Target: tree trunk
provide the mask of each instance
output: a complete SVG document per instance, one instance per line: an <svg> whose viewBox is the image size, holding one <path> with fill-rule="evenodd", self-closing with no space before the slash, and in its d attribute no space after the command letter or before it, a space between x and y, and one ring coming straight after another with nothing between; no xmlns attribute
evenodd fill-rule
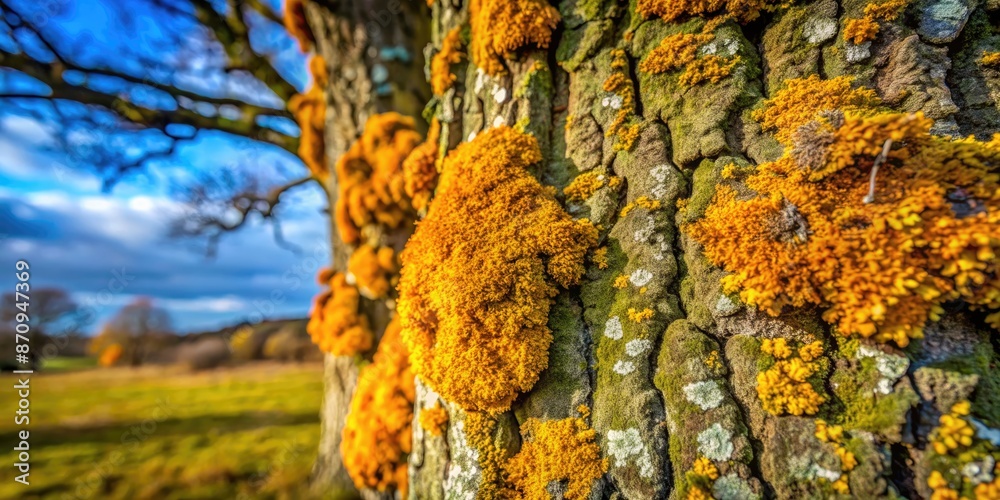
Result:
<svg viewBox="0 0 1000 500"><path fill-rule="evenodd" d="M329 172L334 172L334 166L361 134L368 118L374 114L392 111L418 118L429 95L423 72L423 49L428 41L428 10L420 3L391 0L367 0L362 2L315 1L304 4L305 17L315 40L314 51L326 61L329 84L325 89L326 101L324 140ZM322 429L318 457L312 473L312 490L324 496L356 497L359 493L344 468L340 453L341 435L358 377L359 357L327 354L325 359L323 408L321 412ZM338 197L337 175L328 175L325 185L331 222L332 271L346 272L348 260L353 248L342 240L332 216ZM366 316L373 332L379 339L390 319L391 313L385 301L362 298L360 314ZM376 228L366 234L366 244L392 247L399 253L413 227L404 227L384 232ZM362 492L369 498L372 492Z"/></svg>
<svg viewBox="0 0 1000 500"><path fill-rule="evenodd" d="M625 179L618 187L603 186L584 203L566 202L567 211L603 227L601 245L608 247L608 269L590 262L583 285L563 292L555 299L549 322L554 338L547 367L537 384L500 418L496 437L514 454L520 445L518 426L529 418L555 419L576 416L580 403L591 407L590 420L610 469L595 485L592 498L680 498L695 458L714 451L701 443L717 423L715 458L725 463L713 494L720 498L805 498L832 494L819 478L839 469L833 448L812 438L815 418L772 415L762 409L756 390L761 338L820 339L834 347L836 335L815 310L790 311L776 318L747 307L720 289L721 270L708 263L700 246L679 228L703 214L728 163L759 164L779 158L782 147L750 117L750 111L783 86L785 80L818 74L827 79L852 74L856 83L876 90L891 109L922 113L936 120L934 132L986 139L1000 130L1000 76L996 70L982 71L976 61L984 51L998 49L997 3L915 1L897 21L885 22L871 46L847 44L841 32L848 19L863 17L864 2L824 0L798 3L742 25L730 20L719 28L711 48L722 56L740 55L740 62L730 76L715 83L681 85L675 76L650 75L636 68L665 37L683 25L636 15L634 2L566 0L557 4L563 19L547 50L522 50L506 60L507 74L493 79L464 60L454 90L434 107L459 142L496 124L520 125L539 141L546 161L537 178L561 191L576 175L593 170ZM858 466L849 475L850 494L858 498L930 496L925 444L940 415L960 399L970 399L987 426L1000 425L996 376L988 373L998 360L984 324L956 309L926 330L926 340L905 350L886 345L866 352L883 363L903 362L909 369L889 376L887 394L872 391L887 375L836 349L827 349L831 368L826 382L851 380L855 394L829 387L835 398L826 412L848 422ZM417 425L420 411L437 403L430 387L418 391L410 476L410 498L469 498L481 492L476 464L461 426L465 412L449 404L451 419L445 438L431 436ZM640 132L631 148L616 150L614 95L631 91ZM433 19L437 48L448 29L468 24L468 6L436 1ZM706 410L693 405L682 389L700 381L718 389L718 401ZM611 93L603 86L612 74L616 48L626 52L628 89ZM659 201L662 210L619 212L642 197ZM654 309L655 317L638 325L626 319L629 307ZM624 432L637 432L642 445L623 452L620 440ZM615 288L616 277L629 276L628 288ZM621 323L620 334L610 335L612 317ZM686 213L678 214L678 200L688 200Z"/></svg>
<svg viewBox="0 0 1000 500"><path fill-rule="evenodd" d="M509 458L522 446L520 427L528 418L551 419L577 417L583 404L609 468L593 485L591 498L681 498L691 490L690 472L699 456L714 460L722 475L708 486L715 498L822 498L835 495L832 484L843 477L855 498L930 497L928 441L941 416L962 400L970 400L977 423L988 429L1000 426L1000 379L996 378L997 348L982 317L956 305L925 329L925 339L904 349L866 341L850 344L811 308L788 309L775 318L722 291L723 270L711 264L701 245L680 227L702 217L731 163L749 168L780 158L784 149L750 114L792 78L854 76L854 84L874 89L892 111L923 113L935 121L934 133L985 139L1000 131L1000 73L979 63L984 51L1000 51L999 2L914 0L896 20L882 20L875 40L857 45L844 40L848 20L865 17L865 1L799 1L747 22L725 21L699 53L739 59L728 75L714 82L682 84L676 74L651 74L638 67L668 34L699 32L704 21L669 22L636 14L636 5L604 0L565 0L557 5L562 18L547 49L524 48L504 59L505 73L491 78L468 59L450 67L457 83L429 106L442 124L442 145L449 150L492 126L515 124L538 140L544 159L535 177L561 192L580 174L591 171L623 179L618 185L605 182L584 201L559 198L574 218L588 218L600 231L600 247L607 247L607 262L589 261L582 285L561 291L554 299L548 322L553 336L547 367L534 387L498 418L493 441ZM397 84L390 100L372 97L370 41L358 27L368 25L382 6L353 4L331 9L316 1L306 11L331 74L327 130L328 158L339 158L372 111L394 109L416 116L425 98L408 90L425 77L413 71L388 73ZM837 447L815 439L817 416L776 415L764 410L757 392L762 340L781 337L791 342L823 341L828 369L822 381L829 398L819 415L843 424L858 465L848 471ZM418 380L409 481L410 499L471 498L481 494L483 476L463 424L467 413L445 401L450 418L445 436L432 436L419 425L421 412L440 403L433 388ZM348 485L338 460L339 431L356 375L351 359L327 359L323 439L316 479ZM434 2L429 22L414 10L389 22L419 62L427 25L436 51L451 28L469 26L468 4L449 0ZM626 124L638 124L634 137L615 122L624 108ZM343 269L346 250L335 240L335 267ZM631 313L651 308L652 318L632 322ZM624 85L610 88L616 72L624 75ZM657 209L640 208L652 200Z"/></svg>

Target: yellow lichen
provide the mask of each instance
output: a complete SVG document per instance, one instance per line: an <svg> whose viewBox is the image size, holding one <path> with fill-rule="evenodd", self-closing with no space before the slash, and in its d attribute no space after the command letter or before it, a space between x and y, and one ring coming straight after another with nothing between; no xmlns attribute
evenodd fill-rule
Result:
<svg viewBox="0 0 1000 500"><path fill-rule="evenodd" d="M962 401L952 406L949 413L943 414L939 419L939 425L932 433L930 438L933 449L938 455L945 455L954 450L971 446L975 431L966 418L970 411L970 405L968 401Z"/></svg>
<svg viewBox="0 0 1000 500"><path fill-rule="evenodd" d="M614 150L629 150L637 139L641 128L639 123L630 123L635 117L635 110L634 91L631 79L628 73L628 62L625 50L615 49L611 51L612 61L611 65L612 73L604 82L602 87L605 92L609 92L620 98L621 102L614 119L605 132L605 137L617 137L614 146Z"/></svg>
<svg viewBox="0 0 1000 500"><path fill-rule="evenodd" d="M708 357L704 360L704 364L711 369L716 370L724 368L719 356L719 353L716 349L710 352Z"/></svg>
<svg viewBox="0 0 1000 500"><path fill-rule="evenodd" d="M722 170L720 176L724 179L730 180L736 178L736 171L739 169L735 163L728 163Z"/></svg>
<svg viewBox="0 0 1000 500"><path fill-rule="evenodd" d="M388 325L371 364L361 370L344 427L340 450L345 468L358 488L369 488L384 492L396 489L404 499L407 493L407 458L411 448L411 425L415 392L414 376L411 372L406 348L401 340L398 315Z"/></svg>
<svg viewBox="0 0 1000 500"><path fill-rule="evenodd" d="M711 34L695 34L679 33L664 37L658 46L652 50L639 66L640 71L653 74L659 74L682 68L694 61L700 47L712 41L715 37Z"/></svg>
<svg viewBox="0 0 1000 500"><path fill-rule="evenodd" d="M301 52L309 52L314 41L314 36L306 20L304 9L303 0L286 0L284 4L283 13L283 24L290 35L298 41Z"/></svg>
<svg viewBox="0 0 1000 500"><path fill-rule="evenodd" d="M396 272L398 271L398 267L393 249L389 247L381 247L377 249L367 244L363 244L351 254L348 265L348 271L352 275L359 290L367 297L375 299L386 297L393 285L392 281Z"/></svg>
<svg viewBox="0 0 1000 500"><path fill-rule="evenodd" d="M412 353L414 371L444 397L465 409L495 412L506 410L519 393L529 391L548 362L548 348L553 338L547 325L549 308L559 286L575 285L584 271L584 256L597 240L597 230L590 224L572 220L544 187L526 169L543 158L535 139L505 126L490 129L452 151L445 160L437 192L425 218L405 246L399 291L399 312L402 317L405 340Z"/></svg>
<svg viewBox="0 0 1000 500"><path fill-rule="evenodd" d="M657 210L660 209L662 204L660 200L654 200L645 195L639 197L633 202L623 207L620 213L620 217L625 217L636 208L643 208L649 211Z"/></svg>
<svg viewBox="0 0 1000 500"><path fill-rule="evenodd" d="M996 68L1000 68L1000 51L995 52L985 52L982 56L979 61L980 64L985 67Z"/></svg>
<svg viewBox="0 0 1000 500"><path fill-rule="evenodd" d="M440 121L435 117L432 122L425 141L413 149L403 162L404 189L411 202L412 207L416 210L420 211L426 208L436 186L439 173L437 167L439 153Z"/></svg>
<svg viewBox="0 0 1000 500"><path fill-rule="evenodd" d="M627 312L629 319L634 322L639 323L649 319L653 317L655 313L653 309L647 307L641 310L633 308L629 308Z"/></svg>
<svg viewBox="0 0 1000 500"><path fill-rule="evenodd" d="M597 190L605 186L615 187L620 185L621 179L616 176L609 176L599 171L591 170L578 175L571 183L564 188L563 192L567 199L571 201L584 201L591 197Z"/></svg>
<svg viewBox="0 0 1000 500"><path fill-rule="evenodd" d="M749 22L759 17L761 11L768 7L768 2L761 0L638 0L637 11L645 17L657 16L662 18L666 21L674 21L684 16L704 16L722 11L742 22Z"/></svg>
<svg viewBox="0 0 1000 500"><path fill-rule="evenodd" d="M504 57L520 48L531 45L543 49L548 47L552 33L561 19L558 10L543 0L472 0L469 5L471 32L470 52L473 62L487 74L493 76L505 73Z"/></svg>
<svg viewBox="0 0 1000 500"><path fill-rule="evenodd" d="M783 338L765 339L761 345L761 351L776 358L774 364L757 375L757 393L765 410L775 415L787 413L798 416L815 414L826 398L817 392L808 379L819 371L820 365L814 361L806 361L798 357L791 357L794 351Z"/></svg>
<svg viewBox="0 0 1000 500"><path fill-rule="evenodd" d="M866 5L864 11L865 17L885 21L892 21L896 19L902 14L906 7L910 2L910 0L887 0L880 3L874 3Z"/></svg>
<svg viewBox="0 0 1000 500"><path fill-rule="evenodd" d="M356 287L349 285L344 274L338 273L330 274L326 271L321 271L319 278L329 286L328 290L322 292L316 296L307 326L307 330L313 341L322 351L336 355L353 355L371 350L374 340L367 317L358 313L360 302L360 294Z"/></svg>
<svg viewBox="0 0 1000 500"><path fill-rule="evenodd" d="M822 81L816 74L806 78L790 79L785 82L785 87L764 103L764 107L753 112L753 118L760 122L765 131L774 131L779 142L786 146L791 146L792 136L800 127L817 119L817 115L825 111L839 111L858 114L871 113L881 102L874 90L863 88L852 88L852 77L844 76Z"/></svg>
<svg viewBox="0 0 1000 500"><path fill-rule="evenodd" d="M717 83L731 74L736 65L740 62L741 58L738 56L730 58L726 58L712 54L694 60L694 61L686 66L684 71L680 77L680 83L690 86L696 85L706 81L713 83Z"/></svg>
<svg viewBox="0 0 1000 500"><path fill-rule="evenodd" d="M460 62L463 58L462 46L460 38L461 30L461 26L457 26L448 32L442 41L441 50L431 58L431 77L430 81L433 92L437 95L442 95L446 93L454 83L457 77L451 71L451 66Z"/></svg>
<svg viewBox="0 0 1000 500"><path fill-rule="evenodd" d="M441 436L446 428L449 418L447 410L436 404L433 408L421 409L419 421L422 428L432 436Z"/></svg>
<svg viewBox="0 0 1000 500"><path fill-rule="evenodd" d="M880 28L877 22L867 17L856 19L851 19L847 20L844 30L844 38L857 45L875 39L878 33Z"/></svg>
<svg viewBox="0 0 1000 500"><path fill-rule="evenodd" d="M719 478L719 471L715 464L709 459L705 457L699 457L694 462L691 469L685 473L687 492L685 496L686 500L709 500L713 498L711 491L715 480Z"/></svg>
<svg viewBox="0 0 1000 500"><path fill-rule="evenodd" d="M349 244L357 243L361 236L361 228L370 224L379 224L387 228L396 228L412 217L412 207L405 193L402 162L421 141L419 133L415 130L413 119L396 113L385 113L371 116L365 124L364 133L337 162L336 168L339 193L335 213L338 230L343 241Z"/></svg>
<svg viewBox="0 0 1000 500"><path fill-rule="evenodd" d="M609 265L607 258L608 247L601 247L594 250L591 260L599 269L607 269Z"/></svg>
<svg viewBox="0 0 1000 500"><path fill-rule="evenodd" d="M596 432L588 426L582 418L566 418L566 419L543 421L529 418L521 428L522 434L528 437L517 454L505 463L505 469L508 485L506 497L530 500L547 500L552 497L547 488L551 482L560 482L566 486L562 498L582 500L589 497L594 482L601 478L608 468L607 458L602 459L600 449L596 442Z"/></svg>
<svg viewBox="0 0 1000 500"><path fill-rule="evenodd" d="M310 87L304 94L296 94L289 99L288 108L295 118L300 128L300 138L298 154L312 174L318 179L325 179L328 174L324 135L326 106L325 95L325 89L328 83L328 77L325 61L321 56L315 55L310 59L309 66L313 81Z"/></svg>
<svg viewBox="0 0 1000 500"><path fill-rule="evenodd" d="M629 283L629 276L624 274L623 274L616 277L614 281L612 286L617 289L623 289L627 287Z"/></svg>
<svg viewBox="0 0 1000 500"><path fill-rule="evenodd" d="M824 318L843 335L856 334L906 346L911 338L919 338L926 323L941 318L945 301L963 300L975 309L1000 309L1000 280L995 255L1000 249L1000 178L995 171L1000 162L998 142L981 143L971 138L958 140L930 135L931 121L920 115L888 114L861 116L828 112L817 127L799 125L800 118L783 117L779 136L790 126L800 126L792 147L780 160L762 165L745 182L756 196L747 198L728 186L720 186L704 218L684 229L705 246L707 257L734 273L722 279L726 293L738 291L743 301L776 316L787 306L822 305ZM876 176L872 175L873 164L886 153Z"/></svg>
<svg viewBox="0 0 1000 500"><path fill-rule="evenodd" d="M876 21L890 22L898 18L911 0L888 0L881 3L865 5L863 18L847 20L844 30L844 39L857 45L865 42L874 40L880 30L880 26Z"/></svg>

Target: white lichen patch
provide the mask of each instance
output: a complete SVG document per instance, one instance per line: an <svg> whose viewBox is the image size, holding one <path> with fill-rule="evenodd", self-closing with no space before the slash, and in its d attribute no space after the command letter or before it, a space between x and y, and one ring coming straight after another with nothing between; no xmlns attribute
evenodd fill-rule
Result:
<svg viewBox="0 0 1000 500"><path fill-rule="evenodd" d="M713 497L717 500L759 500L760 496L754 492L747 482L734 473L730 473L715 480L712 487L712 491Z"/></svg>
<svg viewBox="0 0 1000 500"><path fill-rule="evenodd" d="M653 254L653 258L660 261L664 260L666 256L671 250L670 244L666 240L664 234L656 234L654 239L657 252Z"/></svg>
<svg viewBox="0 0 1000 500"><path fill-rule="evenodd" d="M811 18L803 24L803 34L809 43L818 44L826 41L834 37L837 31L837 24L834 19L826 18Z"/></svg>
<svg viewBox="0 0 1000 500"><path fill-rule="evenodd" d="M478 485L481 480L481 471L478 465L479 452L468 444L467 437L464 431L464 421L459 421L449 427L449 437L451 460L448 465L447 472L444 482L444 489L447 493L446 498L450 500L473 500L476 496Z"/></svg>
<svg viewBox="0 0 1000 500"><path fill-rule="evenodd" d="M472 142L475 138L477 136L477 132L473 131L472 133L471 131L467 139L467 142Z"/></svg>
<svg viewBox="0 0 1000 500"><path fill-rule="evenodd" d="M626 343L626 354L629 356L636 357L641 355L648 351L652 348L652 342L647 339L635 339Z"/></svg>
<svg viewBox="0 0 1000 500"><path fill-rule="evenodd" d="M653 275L649 270L639 268L632 272L629 277L629 281L635 286L640 287L645 286L653 279Z"/></svg>
<svg viewBox="0 0 1000 500"><path fill-rule="evenodd" d="M865 345L861 345L857 352L857 359L870 358L874 359L876 369L880 375L880 379L876 381L876 386L874 392L885 395L893 392L893 386L906 372L909 366L909 360L905 357L884 352L876 348Z"/></svg>
<svg viewBox="0 0 1000 500"><path fill-rule="evenodd" d="M484 72L481 68L477 68L475 84L474 85L474 92L478 94L482 91L486 79L488 78Z"/></svg>
<svg viewBox="0 0 1000 500"><path fill-rule="evenodd" d="M633 362L624 360L618 360L613 367L613 370L617 373L621 375L626 375L632 373L637 368Z"/></svg>
<svg viewBox="0 0 1000 500"><path fill-rule="evenodd" d="M671 170L671 166L667 164L662 164L653 167L648 174L657 182L652 189L651 193L655 199L662 199L666 197L667 193L667 183L668 175Z"/></svg>
<svg viewBox="0 0 1000 500"><path fill-rule="evenodd" d="M613 340L620 340L623 336L622 324L619 316L613 316L606 321L604 335Z"/></svg>
<svg viewBox="0 0 1000 500"><path fill-rule="evenodd" d="M628 466L630 457L638 455L642 452L642 445L641 436L637 427L624 430L609 430L607 434L607 454L614 458L614 466L619 467L624 467Z"/></svg>
<svg viewBox="0 0 1000 500"><path fill-rule="evenodd" d="M495 129L495 127L499 127L505 124L505 119L501 116L497 115L494 119L492 125Z"/></svg>
<svg viewBox="0 0 1000 500"><path fill-rule="evenodd" d="M648 240L653 234L655 230L655 219L651 216L647 215L646 225L639 229L634 232L634 240L638 242L644 242Z"/></svg>
<svg viewBox="0 0 1000 500"><path fill-rule="evenodd" d="M496 102L499 104L503 104L507 99L507 89L495 83L491 91L491 94Z"/></svg>
<svg viewBox="0 0 1000 500"><path fill-rule="evenodd" d="M996 463L994 458L990 455L986 455L984 459L980 461L974 461L966 464L962 469L962 475L966 477L974 485L991 482L995 477L993 473Z"/></svg>
<svg viewBox="0 0 1000 500"><path fill-rule="evenodd" d="M871 42L867 42L857 45L848 42L846 45L846 58L849 63L857 63L863 61L871 56L870 47L871 49Z"/></svg>
<svg viewBox="0 0 1000 500"><path fill-rule="evenodd" d="M729 460L734 450L734 445L732 441L732 432L724 428L720 423L716 422L706 429L699 433L697 440L699 444L698 451L704 456L712 460L721 461Z"/></svg>
<svg viewBox="0 0 1000 500"><path fill-rule="evenodd" d="M696 405L703 410L707 410L717 408L721 403L723 399L723 394L716 381L710 380L690 383L682 388L687 400L691 403Z"/></svg>
<svg viewBox="0 0 1000 500"><path fill-rule="evenodd" d="M649 479L653 477L654 469L652 461L651 456L648 450L643 450L642 454L637 461L639 469L640 476Z"/></svg>
<svg viewBox="0 0 1000 500"><path fill-rule="evenodd" d="M841 472L825 468L814 463L809 470L809 474L815 478L822 478L832 482L837 480L840 478Z"/></svg>
<svg viewBox="0 0 1000 500"><path fill-rule="evenodd" d="M736 302L728 296L723 294L724 295L720 295L715 305L715 312L722 316L729 316L734 314L740 310L740 304Z"/></svg>
<svg viewBox="0 0 1000 500"><path fill-rule="evenodd" d="M607 96L602 99L602 106L612 108L613 110L617 110L621 108L623 104L623 98L615 94L612 94Z"/></svg>

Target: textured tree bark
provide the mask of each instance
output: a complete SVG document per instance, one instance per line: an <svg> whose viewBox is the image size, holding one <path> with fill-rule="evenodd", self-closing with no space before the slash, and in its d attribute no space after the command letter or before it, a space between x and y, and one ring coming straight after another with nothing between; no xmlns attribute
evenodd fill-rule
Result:
<svg viewBox="0 0 1000 500"><path fill-rule="evenodd" d="M591 262L583 285L560 293L548 320L554 337L548 367L537 384L502 416L493 442L504 442L511 456L520 446L519 424L532 417L549 419L576 416L580 403L591 407L590 422L611 468L593 487L592 498L678 498L686 475L699 455L724 463L713 493L718 498L822 498L830 493L817 484L842 470L832 448L814 438L815 418L771 415L763 409L756 391L761 338L818 339L836 347L836 334L812 309L772 317L745 306L720 288L723 271L711 265L696 242L679 230L681 225L702 217L728 164L753 166L779 158L783 148L750 117L750 111L776 92L785 80L817 74L825 78L853 75L856 83L876 90L888 107L900 112L922 112L936 122L934 133L987 139L1000 130L1000 72L976 64L983 51L1000 49L998 2L915 0L898 19L884 23L874 42L854 46L841 34L848 19L861 18L867 1L800 1L743 25L729 20L716 31L708 53L740 58L731 74L715 83L682 85L675 76L649 74L636 68L664 38L686 25L641 17L631 5L607 0L565 0L557 4L563 20L548 49L524 49L506 59L507 74L491 79L467 60L456 67L457 85L431 106L451 136L443 141L451 147L492 126L516 124L539 140L545 159L536 177L561 191L579 173L596 171L625 180L617 186L605 185L584 202L566 202L567 211L601 227L601 245L609 247L607 269ZM904 350L886 344L848 353L828 348L830 368L826 378L834 410L848 425L858 465L849 475L850 492L856 498L930 497L925 447L939 417L960 399L969 399L985 426L1000 426L997 376L989 372L999 359L985 324L957 310L927 328L925 341ZM481 491L476 456L463 431L464 411L449 403L450 424L445 437L433 437L418 426L420 412L438 402L430 387L419 389L410 467L410 498L473 498ZM622 50L640 132L631 148L616 149L616 133L608 133L622 104L621 92L603 88L614 72L615 50ZM467 25L468 5L449 0L434 2L432 23L436 51L450 28ZM660 202L660 210L622 210L642 197ZM653 309L653 318L638 324L629 320L629 308ZM692 402L691 388L710 388L704 407ZM614 285L621 275L630 280L626 289ZM903 371L876 369L872 366L904 366Z"/></svg>
<svg viewBox="0 0 1000 500"><path fill-rule="evenodd" d="M428 9L419 2L402 2L398 0L368 0L359 2L309 1L304 6L306 19L315 39L315 50L326 62L328 74L325 144L328 171L334 172L334 166L361 134L368 118L373 114L392 111L417 118L430 95L423 71L423 49L429 38ZM324 496L353 497L360 495L344 468L340 452L343 428L357 382L359 358L327 354L325 361L321 436L318 456L312 473L312 490ZM399 253L413 227L389 230L373 227L364 231L364 242L376 246L390 246ZM367 317L373 331L379 339L392 315L386 301L362 298L361 313ZM333 271L345 272L353 248L342 240L332 217L330 230ZM325 188L331 215L338 198L337 175L329 175ZM375 492L361 491L364 498L380 498Z"/></svg>

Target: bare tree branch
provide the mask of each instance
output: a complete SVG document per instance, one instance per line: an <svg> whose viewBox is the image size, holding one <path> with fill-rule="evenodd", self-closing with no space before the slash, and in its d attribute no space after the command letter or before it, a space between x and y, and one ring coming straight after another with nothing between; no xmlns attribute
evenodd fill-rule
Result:
<svg viewBox="0 0 1000 500"><path fill-rule="evenodd" d="M180 107L173 110L158 110L139 106L119 97L93 90L87 87L71 85L62 80L65 67L58 62L49 64L39 62L23 54L11 54L0 50L0 66L13 67L47 85L51 90L50 95L42 95L22 93L1 93L0 97L10 98L62 99L100 106L112 111L122 118L134 124L166 131L168 125L175 124L187 125L204 130L217 130L274 144L293 153L297 151L298 139L261 125L257 123L256 117L265 112L265 109L242 102L239 107L243 112L239 119L230 119L219 115L211 117Z"/></svg>
<svg viewBox="0 0 1000 500"><path fill-rule="evenodd" d="M214 257L222 235L240 228L248 221L250 216L255 213L272 225L275 242L280 246L296 253L300 251L299 247L287 241L284 237L275 211L285 193L316 179L312 177L302 177L272 188L262 195L258 193L256 181L252 180L235 195L225 200L216 200L212 196L210 183L202 182L188 193L188 204L195 208L184 217L174 222L171 229L171 237L207 237L208 241L207 253L208 257ZM235 218L227 218L225 213L235 214Z"/></svg>

